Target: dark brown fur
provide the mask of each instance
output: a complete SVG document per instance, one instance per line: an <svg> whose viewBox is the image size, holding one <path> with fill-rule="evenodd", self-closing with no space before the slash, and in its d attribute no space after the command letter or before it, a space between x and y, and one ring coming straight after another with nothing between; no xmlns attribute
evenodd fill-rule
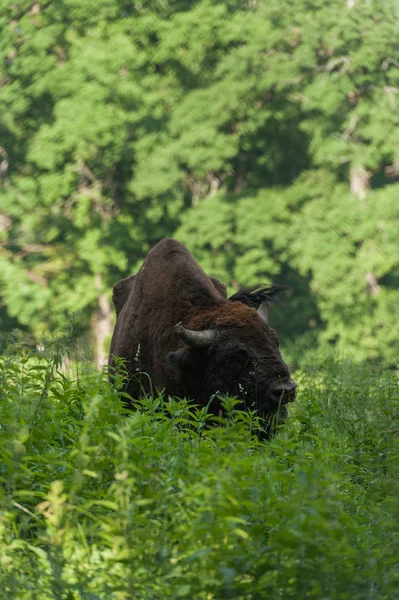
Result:
<svg viewBox="0 0 399 600"><path fill-rule="evenodd" d="M233 395L241 399L243 406L257 409L261 415L267 416L276 412L278 408L269 391L280 382L289 380L289 370L281 358L276 332L261 319L256 309L237 301L227 299L226 288L216 279L208 277L186 248L180 243L171 239L163 239L150 251L138 273L121 281L115 286L113 299L118 316L111 344L109 366L114 366L114 356L126 359L130 377L127 390L133 398L156 387L172 396L192 398L201 404L207 404L211 396L217 392ZM180 322L191 330L217 329L219 339L208 348L188 347L173 329ZM211 406L216 412L220 407L216 399Z"/></svg>

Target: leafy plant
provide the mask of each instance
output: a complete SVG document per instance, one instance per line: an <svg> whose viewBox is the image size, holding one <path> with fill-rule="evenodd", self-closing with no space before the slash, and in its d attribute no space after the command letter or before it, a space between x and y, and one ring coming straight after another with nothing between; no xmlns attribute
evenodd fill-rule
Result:
<svg viewBox="0 0 399 600"><path fill-rule="evenodd" d="M56 353L14 352L1 357L0 448L1 469L0 582L6 596L17 598L200 598L320 598L393 600L399 587L396 565L398 534L398 466L399 388L396 374L322 356L297 375L300 393L285 425L268 444L257 441L255 416L237 411L233 399L225 399L226 417L210 428L211 413L182 400L151 397L135 400L135 410L127 415L122 400L103 374L80 369L79 380L63 373Z"/></svg>

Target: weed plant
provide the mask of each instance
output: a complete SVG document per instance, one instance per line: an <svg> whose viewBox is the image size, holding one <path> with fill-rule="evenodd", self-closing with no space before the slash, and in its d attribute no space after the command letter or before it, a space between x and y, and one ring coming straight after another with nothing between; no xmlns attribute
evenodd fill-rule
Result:
<svg viewBox="0 0 399 600"><path fill-rule="evenodd" d="M210 426L211 414L180 399L140 398L135 412L125 413L122 396L111 387L105 374L82 369L73 377L62 372L60 349L29 351L10 348L0 360L0 597L22 600L96 600L233 599L399 600L399 393L396 373L320 357L316 367L305 368L298 377L299 395L286 424L269 442L258 442L256 415L235 411L233 401L226 399L226 416L218 426Z"/></svg>

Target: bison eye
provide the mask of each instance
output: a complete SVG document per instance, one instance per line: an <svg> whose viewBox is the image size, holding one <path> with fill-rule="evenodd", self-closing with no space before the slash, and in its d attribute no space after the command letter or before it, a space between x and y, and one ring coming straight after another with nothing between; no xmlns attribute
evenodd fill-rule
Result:
<svg viewBox="0 0 399 600"><path fill-rule="evenodd" d="M221 357L218 361L218 367L223 371L235 372L233 373L237 376L242 371L246 364L247 360L247 356L245 352L238 352L238 353Z"/></svg>
<svg viewBox="0 0 399 600"><path fill-rule="evenodd" d="M234 361L234 359L228 358L219 362L219 367L224 368L229 368L234 367L237 361Z"/></svg>

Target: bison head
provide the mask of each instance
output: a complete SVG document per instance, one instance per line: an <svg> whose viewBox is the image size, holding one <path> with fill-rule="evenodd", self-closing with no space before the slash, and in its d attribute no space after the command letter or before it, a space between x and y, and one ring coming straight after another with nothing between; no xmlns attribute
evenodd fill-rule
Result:
<svg viewBox="0 0 399 600"><path fill-rule="evenodd" d="M269 422L275 415L280 420L284 420L287 411L286 404L295 400L296 392L296 384L290 377L290 373L280 354L278 337L274 329L267 322L269 302L273 299L273 295L282 288L273 285L273 288L247 289L232 297L225 303L199 313L185 327L180 323L175 326L175 331L185 345L177 351L169 353L168 360L187 395L194 398L202 404L206 404L211 396L218 393L236 397L242 402L239 408L248 408L256 411ZM213 411L221 408L217 405L212 405Z"/></svg>

